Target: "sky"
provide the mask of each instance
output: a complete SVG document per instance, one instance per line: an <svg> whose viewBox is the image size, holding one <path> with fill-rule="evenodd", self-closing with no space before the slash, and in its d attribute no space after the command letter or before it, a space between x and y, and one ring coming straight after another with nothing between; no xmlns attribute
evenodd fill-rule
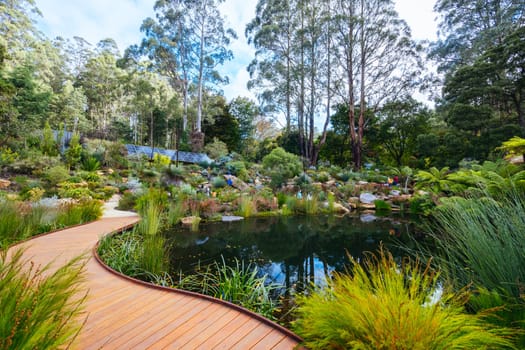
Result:
<svg viewBox="0 0 525 350"><path fill-rule="evenodd" d="M60 36L68 39L78 35L94 45L103 39L110 38L114 39L122 53L129 45L141 43L142 35L140 31L141 22L146 18L155 16L153 8L155 0L71 0L64 1L53 0L36 0L37 7L41 10L43 16L38 22L38 28L51 39ZM232 43L231 49L235 56L234 60L226 63L221 71L230 78L230 84L223 87L224 94L228 100L240 96L255 97L246 87L249 76L246 68L254 56L254 49L247 44L244 34L246 24L254 17L257 0L226 0L221 6L221 11L226 18L227 26L237 31L238 39ZM437 31L436 16L432 10L435 0L395 0L398 13L411 27L413 38L417 40L435 40Z"/></svg>

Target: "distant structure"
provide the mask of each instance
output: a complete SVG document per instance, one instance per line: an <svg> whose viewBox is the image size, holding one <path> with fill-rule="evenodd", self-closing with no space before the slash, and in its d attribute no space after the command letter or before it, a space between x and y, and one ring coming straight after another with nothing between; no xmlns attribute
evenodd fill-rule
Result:
<svg viewBox="0 0 525 350"><path fill-rule="evenodd" d="M212 163L213 160L203 153L197 153L181 151L160 148L154 147L153 149L148 146L141 146L130 144L125 144L129 156L134 155L143 155L150 159L152 159L155 153L168 157L174 162L178 161L184 163L191 163L195 164L204 163Z"/></svg>

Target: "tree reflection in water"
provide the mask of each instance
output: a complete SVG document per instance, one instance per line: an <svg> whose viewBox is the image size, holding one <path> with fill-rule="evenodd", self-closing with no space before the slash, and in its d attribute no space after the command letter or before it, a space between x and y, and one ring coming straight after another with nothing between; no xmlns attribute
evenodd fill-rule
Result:
<svg viewBox="0 0 525 350"><path fill-rule="evenodd" d="M178 227L166 233L171 245L171 267L173 275L190 274L197 268L217 261L221 262L223 256L225 261L234 263L235 258L257 264L261 274L266 274L269 282L276 283L283 287L279 290L280 296L301 292L313 283L322 287L335 271L343 272L348 261L347 253L356 259L361 259L365 251L375 252L381 241L395 256L403 253L396 247L400 242L410 246L413 242L411 238L415 230L414 224L405 219L393 217L380 218L370 221L370 217L348 216L341 218L330 216L309 216L307 217L274 217L252 218L236 222L201 224L197 233Z"/></svg>

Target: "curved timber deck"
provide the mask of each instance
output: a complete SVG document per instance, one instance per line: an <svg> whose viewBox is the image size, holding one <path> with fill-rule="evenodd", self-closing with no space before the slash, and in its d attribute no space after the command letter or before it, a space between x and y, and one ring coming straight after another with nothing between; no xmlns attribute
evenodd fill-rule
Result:
<svg viewBox="0 0 525 350"><path fill-rule="evenodd" d="M27 248L23 256L30 259L37 264L45 265L51 262L57 266L82 253L88 254L89 260L86 266L86 273L88 294L85 306L87 320L79 335L73 344L75 349L250 349L293 349L298 343L298 338L249 314L221 303L171 290L164 290L133 282L114 274L99 264L93 256L92 250L102 235L117 231L138 221L138 216L123 216L107 217L92 223L63 230L37 237L19 245Z"/></svg>

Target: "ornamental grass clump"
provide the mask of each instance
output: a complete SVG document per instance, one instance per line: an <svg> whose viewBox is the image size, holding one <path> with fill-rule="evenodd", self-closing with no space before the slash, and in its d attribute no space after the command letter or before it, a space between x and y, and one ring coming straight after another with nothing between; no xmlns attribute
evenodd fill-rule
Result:
<svg viewBox="0 0 525 350"><path fill-rule="evenodd" d="M262 315L273 320L273 314L276 309L277 305L271 298L271 293L276 287L275 285L266 283L266 275L259 276L259 271L254 264L246 264L242 261L235 259L235 265L229 266L225 261L223 256L222 264L215 262L196 274L190 275L182 279L179 283L180 288L189 290L208 295L239 305Z"/></svg>
<svg viewBox="0 0 525 350"><path fill-rule="evenodd" d="M143 238L143 250L141 260L141 264L144 271L152 275L163 275L167 270L168 261L167 252L165 245L165 239L159 231L162 227L164 214L160 205L154 201L148 201L144 204L142 218L136 228L138 232Z"/></svg>
<svg viewBox="0 0 525 350"><path fill-rule="evenodd" d="M23 250L18 250L8 257L4 250L0 257L0 349L60 349L69 347L82 327L82 305L85 298L82 288L84 277L83 273L85 261L82 257L75 258L51 274L48 266L41 268L35 266L22 258Z"/></svg>
<svg viewBox="0 0 525 350"><path fill-rule="evenodd" d="M461 198L457 197L442 200L443 204L434 211L435 225L429 235L436 245L435 262L443 270L443 275L455 285L472 285L475 293L469 302L469 307L476 311L497 308L496 317L490 318L497 324L524 329L525 321L525 249L525 195L517 189L509 192L500 192L499 196L489 195L487 191L480 197ZM520 348L525 348L525 336L522 331L519 341ZM430 252L426 251L426 256L430 256Z"/></svg>
<svg viewBox="0 0 525 350"><path fill-rule="evenodd" d="M294 329L304 340L304 346L313 349L439 349L513 348L510 338L512 331L507 329L494 327L485 322L482 316L464 313L464 304L467 296L465 292L454 294L438 284L438 274L417 262L405 260L400 267L390 254L381 249L377 256L371 255L366 257L362 266L354 260L346 274L337 274L326 288L316 290L309 295L298 298L297 320L293 324Z"/></svg>

